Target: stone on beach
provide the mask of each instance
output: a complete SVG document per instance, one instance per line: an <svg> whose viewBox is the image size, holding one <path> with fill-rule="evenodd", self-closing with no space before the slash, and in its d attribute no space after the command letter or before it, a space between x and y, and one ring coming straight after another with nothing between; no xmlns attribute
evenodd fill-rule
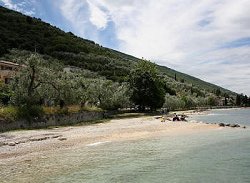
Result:
<svg viewBox="0 0 250 183"><path fill-rule="evenodd" d="M11 146L15 146L17 144L14 142L9 142L8 145Z"/></svg>
<svg viewBox="0 0 250 183"><path fill-rule="evenodd" d="M222 123L217 124L221 127L225 127L225 125L226 124Z"/></svg>
<svg viewBox="0 0 250 183"><path fill-rule="evenodd" d="M227 127L238 128L241 126L238 124L229 124L219 123L218 125L221 127ZM243 126L243 128L244 128L244 127Z"/></svg>
<svg viewBox="0 0 250 183"><path fill-rule="evenodd" d="M57 139L61 141L67 140L67 138L63 137Z"/></svg>
<svg viewBox="0 0 250 183"><path fill-rule="evenodd" d="M241 126L238 124L230 124L230 127L236 128Z"/></svg>

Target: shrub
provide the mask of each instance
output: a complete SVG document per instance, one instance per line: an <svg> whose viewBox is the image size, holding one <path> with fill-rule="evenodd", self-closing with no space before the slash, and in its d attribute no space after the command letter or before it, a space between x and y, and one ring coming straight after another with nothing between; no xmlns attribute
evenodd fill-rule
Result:
<svg viewBox="0 0 250 183"><path fill-rule="evenodd" d="M7 107L1 107L0 110L0 118L4 118L2 119L9 121L13 121L17 119L18 118L18 114L17 109L16 107L9 106Z"/></svg>
<svg viewBox="0 0 250 183"><path fill-rule="evenodd" d="M58 109L57 114L61 114L65 115L69 114L69 111L68 107L62 107L64 108L59 108L59 111Z"/></svg>
<svg viewBox="0 0 250 183"><path fill-rule="evenodd" d="M32 119L41 117L44 113L43 108L41 106L31 105L33 106L29 105L24 105L17 108L17 118L20 119L25 119L29 121L32 121Z"/></svg>

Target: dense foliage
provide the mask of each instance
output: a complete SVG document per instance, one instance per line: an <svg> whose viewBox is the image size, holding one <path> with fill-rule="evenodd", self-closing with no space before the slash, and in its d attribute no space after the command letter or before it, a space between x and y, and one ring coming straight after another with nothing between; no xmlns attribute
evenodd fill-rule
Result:
<svg viewBox="0 0 250 183"><path fill-rule="evenodd" d="M143 60L143 61L138 62L138 63L134 70L130 73L130 77L129 81L130 83L130 87L132 91L132 95L131 98L135 105L138 105L138 108L142 111L144 111L147 107L151 109L152 110L156 110L157 108L161 108L164 102L165 93L164 88L163 80L161 80L159 76L155 65L152 63Z"/></svg>
<svg viewBox="0 0 250 183"><path fill-rule="evenodd" d="M135 58L110 49L104 48L92 41L80 38L70 33L66 33L55 27L54 27L47 23L42 22L40 19L32 18L2 7L0 7L0 55L7 53L10 49L15 48L22 50L36 51L41 54L46 54L58 59L66 65L72 65L87 69L94 71L115 81L124 81L125 76L129 74L130 60L138 60Z"/></svg>
<svg viewBox="0 0 250 183"><path fill-rule="evenodd" d="M53 58L58 60L65 65L75 66L89 70L107 78L107 79L120 82L124 82L134 66L140 59L134 57L111 49L105 48L97 44L92 41L80 38L74 35L70 32L66 33L59 29L47 23L43 22L39 19L29 17L3 7L0 7L0 56L8 53L11 49L16 48L20 50L28 50L33 52L35 51L41 54L50 56ZM174 79L175 77L175 82L187 84L191 84L199 90L205 90L206 93L210 93L220 88L221 93L227 93L230 95L236 95L236 94L212 84L193 77L163 66L157 66L161 75ZM174 92L170 90L169 92Z"/></svg>
<svg viewBox="0 0 250 183"><path fill-rule="evenodd" d="M0 104L5 105L10 104L11 106L1 109L0 118L4 117L11 120L24 117L29 120L42 115L45 111L48 113L46 106L50 108L49 113L68 113L70 106L75 105L80 107L79 110L89 110L89 107L95 107L107 110L115 110L121 108L129 108L137 107L142 110L146 108L153 110L162 106L170 110L189 109L194 107L224 105L235 105L234 97L219 92L209 93L194 86L186 83L179 82L174 79L164 76L160 76L158 71L156 65L146 61L139 61L130 74L129 83L120 83L109 80L91 71L79 68L73 67L71 71L65 70L66 67L57 60L47 56L36 54L26 51L11 50L10 54L5 57L21 64L22 68L17 73L9 86L0 82ZM237 95L236 101L238 105L245 106L249 106L250 100L247 96L241 95ZM58 111L51 107L58 107ZM224 100L224 104L219 102Z"/></svg>
<svg viewBox="0 0 250 183"><path fill-rule="evenodd" d="M236 99L236 105L240 106L249 107L250 105L250 97L249 97L246 95L241 94L237 94Z"/></svg>
<svg viewBox="0 0 250 183"><path fill-rule="evenodd" d="M27 52L16 60L22 66L13 79L10 85L2 85L0 89L2 95L6 94L9 97L7 103L17 106L21 109L26 109L32 106L39 106L43 105L48 106L59 106L62 108L69 105L78 105L84 107L87 105L93 105L106 110L112 110L127 107L130 103L129 99L130 95L128 85L125 83L119 83L96 76L92 78L88 78L83 75L87 72L84 70L79 70L75 72L71 72L65 71L60 63L55 62L49 62L40 55L38 54L28 54ZM7 100L3 97L2 101Z"/></svg>
<svg viewBox="0 0 250 183"><path fill-rule="evenodd" d="M0 104L7 105L8 105L9 102L12 94L13 93L8 86L4 84L4 83L0 81Z"/></svg>

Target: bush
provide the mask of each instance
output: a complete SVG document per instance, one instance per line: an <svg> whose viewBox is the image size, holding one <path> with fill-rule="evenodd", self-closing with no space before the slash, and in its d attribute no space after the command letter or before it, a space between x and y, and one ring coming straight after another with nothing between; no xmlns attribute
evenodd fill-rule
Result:
<svg viewBox="0 0 250 183"><path fill-rule="evenodd" d="M168 95L165 96L165 102L163 106L164 108L168 108L170 110L184 109L185 107L185 102L183 100L182 101L180 97L176 96L172 96L168 94Z"/></svg>
<svg viewBox="0 0 250 183"><path fill-rule="evenodd" d="M7 107L1 107L0 110L0 118L4 118L2 119L9 121L13 121L17 119L18 118L18 114L17 110L18 111L16 107L9 106Z"/></svg>
<svg viewBox="0 0 250 183"><path fill-rule="evenodd" d="M11 94L11 92L8 86L2 82L0 80L0 104L7 105L8 105L10 100Z"/></svg>
<svg viewBox="0 0 250 183"><path fill-rule="evenodd" d="M31 121L35 118L41 118L44 113L43 108L40 106L36 106L24 105L17 108L17 118L20 119L25 119L29 121Z"/></svg>
<svg viewBox="0 0 250 183"><path fill-rule="evenodd" d="M69 114L69 111L68 107L62 107L64 108L59 108L59 111L58 109L57 114L61 114L65 115Z"/></svg>
<svg viewBox="0 0 250 183"><path fill-rule="evenodd" d="M102 112L103 110L102 109L95 106L84 106L82 107L81 107L80 111L87 111L92 112L90 111L97 112Z"/></svg>

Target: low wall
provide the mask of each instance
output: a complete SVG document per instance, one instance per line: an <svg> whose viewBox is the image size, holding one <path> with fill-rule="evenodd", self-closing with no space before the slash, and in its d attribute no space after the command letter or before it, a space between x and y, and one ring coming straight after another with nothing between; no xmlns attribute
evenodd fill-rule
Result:
<svg viewBox="0 0 250 183"><path fill-rule="evenodd" d="M81 122L85 122L89 121L98 120L105 118L107 114L103 112L93 112L83 111L83 112L67 114L68 115L62 114L45 115L43 118L38 119L34 119L34 120L30 122L26 120L22 120L10 122L6 121L0 121L0 131L2 132L11 130L22 129L44 128L51 126L71 125L76 124Z"/></svg>

